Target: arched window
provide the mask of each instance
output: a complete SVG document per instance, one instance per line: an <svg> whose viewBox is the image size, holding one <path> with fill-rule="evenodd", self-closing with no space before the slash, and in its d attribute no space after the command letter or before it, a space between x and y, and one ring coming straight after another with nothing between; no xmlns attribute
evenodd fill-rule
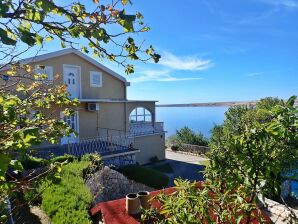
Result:
<svg viewBox="0 0 298 224"><path fill-rule="evenodd" d="M130 117L130 123L143 122L151 122L152 120L152 116L150 111L142 107L137 107L139 108L136 108L131 112Z"/></svg>

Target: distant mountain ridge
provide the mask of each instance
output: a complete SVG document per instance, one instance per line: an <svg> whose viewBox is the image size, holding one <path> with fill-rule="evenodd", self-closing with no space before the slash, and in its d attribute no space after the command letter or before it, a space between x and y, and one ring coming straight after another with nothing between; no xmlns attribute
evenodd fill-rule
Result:
<svg viewBox="0 0 298 224"><path fill-rule="evenodd" d="M233 101L229 102L218 102L200 103L195 103L177 104L164 104L156 105L156 107L228 107L242 105L254 106L259 101ZM296 100L295 105L298 105L298 100Z"/></svg>

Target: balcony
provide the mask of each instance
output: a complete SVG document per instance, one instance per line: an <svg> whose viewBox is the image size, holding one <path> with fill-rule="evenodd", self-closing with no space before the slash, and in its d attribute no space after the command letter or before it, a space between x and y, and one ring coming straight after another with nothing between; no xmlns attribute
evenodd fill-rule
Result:
<svg viewBox="0 0 298 224"><path fill-rule="evenodd" d="M130 134L136 136L152 134L165 132L164 131L164 127L163 122L153 122L155 123L149 122L137 122L135 123L131 123L130 125L129 132Z"/></svg>

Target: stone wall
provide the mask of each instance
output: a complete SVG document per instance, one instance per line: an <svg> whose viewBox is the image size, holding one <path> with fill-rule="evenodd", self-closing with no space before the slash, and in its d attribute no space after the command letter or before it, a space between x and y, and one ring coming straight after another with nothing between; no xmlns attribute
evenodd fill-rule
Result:
<svg viewBox="0 0 298 224"><path fill-rule="evenodd" d="M97 172L86 181L87 186L89 186L94 197L93 204L94 206L96 203L103 202L123 198L126 194L141 191L153 191L154 189L142 184L129 179L120 173L106 166L103 169Z"/></svg>
<svg viewBox="0 0 298 224"><path fill-rule="evenodd" d="M272 221L277 224L288 223L298 223L298 210L293 209L288 207L284 205L274 201L266 198L265 201L266 206L266 210L268 213Z"/></svg>

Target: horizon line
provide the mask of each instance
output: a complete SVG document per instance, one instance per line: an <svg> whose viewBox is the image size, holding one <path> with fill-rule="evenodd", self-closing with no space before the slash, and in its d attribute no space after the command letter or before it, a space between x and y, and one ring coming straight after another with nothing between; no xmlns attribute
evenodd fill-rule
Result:
<svg viewBox="0 0 298 224"><path fill-rule="evenodd" d="M255 100L251 101L230 101L216 102L198 103L191 103L173 104L161 104L155 106L157 107L227 107L244 105L251 106L255 106L258 101L259 103L259 100ZM294 105L298 105L298 100L296 100Z"/></svg>

